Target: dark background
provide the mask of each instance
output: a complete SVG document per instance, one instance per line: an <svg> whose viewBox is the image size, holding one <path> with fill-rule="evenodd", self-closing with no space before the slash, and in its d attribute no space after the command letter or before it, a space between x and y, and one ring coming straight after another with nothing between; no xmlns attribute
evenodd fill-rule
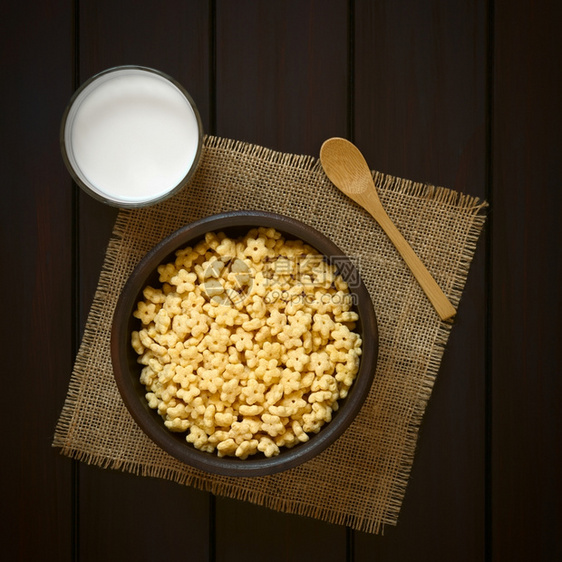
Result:
<svg viewBox="0 0 562 562"><path fill-rule="evenodd" d="M542 0L408 1L394 0L256 1L196 0L40 0L4 3L2 18L2 190L0 218L2 253L2 323L3 433L1 549L5 560L109 561L168 559L198 561L399 561L560 560L561 492L561 264L561 79L560 2ZM119 64L138 64L158 68L179 80L196 99L207 133L248 141L281 151L317 155L324 138L338 135L354 140L375 170L448 187L489 200L490 211L421 432L415 462L398 525L378 537L221 498L164 481L96 468L64 458L50 444L116 212L81 193L72 183L59 154L59 124L65 106L76 87L94 73Z"/></svg>

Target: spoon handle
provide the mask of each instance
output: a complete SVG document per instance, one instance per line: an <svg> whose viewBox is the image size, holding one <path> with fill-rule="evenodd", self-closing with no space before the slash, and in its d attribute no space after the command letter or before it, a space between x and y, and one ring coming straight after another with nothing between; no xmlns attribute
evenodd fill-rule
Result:
<svg viewBox="0 0 562 562"><path fill-rule="evenodd" d="M457 312L429 272L388 216L380 200L368 165L358 148L346 139L335 137L324 142L320 151L320 160L328 178L345 194L367 210L380 225L392 242L410 269L442 320L447 320L453 317Z"/></svg>
<svg viewBox="0 0 562 562"><path fill-rule="evenodd" d="M388 216L385 210L381 207L375 210L367 209L374 217L390 239L410 269L442 320L447 320L453 317L457 312L425 266Z"/></svg>

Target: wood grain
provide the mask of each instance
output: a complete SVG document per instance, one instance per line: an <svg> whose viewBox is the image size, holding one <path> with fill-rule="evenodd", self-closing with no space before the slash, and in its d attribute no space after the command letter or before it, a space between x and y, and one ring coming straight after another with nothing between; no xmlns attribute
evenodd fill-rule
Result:
<svg viewBox="0 0 562 562"><path fill-rule="evenodd" d="M377 193L377 189L371 175L371 170L360 151L352 143L345 139L336 137L332 137L323 143L320 152L320 157L324 171L337 188L369 212L386 234L397 250L434 307L441 320L450 320L456 313L455 309L426 267L394 224L384 209Z"/></svg>
<svg viewBox="0 0 562 562"><path fill-rule="evenodd" d="M492 497L492 555L499 560L558 560L562 558L562 546L558 538L562 515L562 469L560 407L562 399L560 318L562 311L560 292L562 274L560 257L562 193L562 115L560 109L562 94L562 41L558 28L562 15L560 4L555 2L497 1L495 5L495 26L493 119L493 197L491 274L492 304L491 343L492 349Z"/></svg>
<svg viewBox="0 0 562 562"><path fill-rule="evenodd" d="M292 0L287 2L217 1L216 24L217 30L216 89L217 134L263 145L276 150L318 155L321 143L328 136L345 134L347 110L347 1L303 2ZM346 560L346 529L254 507L248 503L222 500L216 503L216 537L217 559L232 561L254 559L288 562L316 558L328 561ZM251 532L252 544L240 544L244 530Z"/></svg>
<svg viewBox="0 0 562 562"><path fill-rule="evenodd" d="M355 142L372 168L401 177L447 187L481 197L486 195L486 6L484 2L371 2L359 0L355 4ZM440 371L424 419L410 481L397 527L387 529L384 537L355 533L356 561L379 560L482 560L485 551L486 429L486 361L485 246L481 243L462 299Z"/></svg>
<svg viewBox="0 0 562 562"><path fill-rule="evenodd" d="M0 205L0 237L2 248L2 323L4 400L2 408L4 455L1 471L2 521L0 534L3 558L13 560L41 560L46 550L60 561L71 560L73 527L72 510L72 464L51 447L52 434L64 400L72 356L72 247L72 186L60 157L58 135L61 116L72 89L72 54L68 40L71 35L72 19L64 1L53 1L30 8L21 2L3 6L1 62L4 76L0 96L3 108L1 132L2 198Z"/></svg>
<svg viewBox="0 0 562 562"><path fill-rule="evenodd" d="M235 3L219 0L217 4L217 54L216 65L217 133L222 136L252 142L277 150L318 156L322 141L329 137L346 135L348 70L347 63L347 1L335 0L302 2L298 0L263 2L242 0Z"/></svg>
<svg viewBox="0 0 562 562"><path fill-rule="evenodd" d="M562 519L560 403L562 399L559 324L561 271L559 255L562 164L560 4L551 0L404 1L376 0L204 1L50 0L32 3L9 3L4 9L1 58L4 72L1 163L4 175L0 221L2 255L4 375L11 386L2 410L8 454L2 466L2 554L9 560L147 560L166 555L192 560L267 560L408 561L561 560L558 532ZM75 87L97 71L123 63L157 67L182 82L196 100L207 131L284 151L316 155L325 138L345 136L357 144L372 168L401 177L448 187L491 200L488 230L480 242L421 430L416 457L398 525L377 537L224 499L166 482L95 468L61 457L50 444L116 212L79 192L72 184L60 156L58 132L62 112ZM256 548L238 544L250 533Z"/></svg>
<svg viewBox="0 0 562 562"><path fill-rule="evenodd" d="M210 529L213 523L210 519L211 499L209 495L165 481L148 481L140 477L87 467L80 465L78 493L79 552L80 560L151 560L169 551L178 542L178 529L186 529L198 539L190 543L189 555L201 560L207 559L210 551ZM158 2L154 0L141 3L130 1L85 0L80 2L79 27L79 64L80 82L106 68L123 64L136 64L156 68L171 75L187 89L195 100L207 128L210 109L209 80L209 6L207 2L185 1ZM79 327L83 328L92 299L117 210L101 204L84 194L80 194L78 213L80 304ZM154 535L149 529L158 529Z"/></svg>

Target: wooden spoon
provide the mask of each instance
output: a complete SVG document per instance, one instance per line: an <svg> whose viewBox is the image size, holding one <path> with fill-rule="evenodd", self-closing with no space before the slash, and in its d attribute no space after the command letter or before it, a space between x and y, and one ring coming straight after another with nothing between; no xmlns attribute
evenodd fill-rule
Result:
<svg viewBox="0 0 562 562"><path fill-rule="evenodd" d="M361 152L350 142L342 138L331 138L324 142L320 151L320 159L325 172L328 177L336 187L368 211L376 220L388 236L412 272L442 320L448 320L456 314L456 310L423 264L388 216L377 194L371 172Z"/></svg>

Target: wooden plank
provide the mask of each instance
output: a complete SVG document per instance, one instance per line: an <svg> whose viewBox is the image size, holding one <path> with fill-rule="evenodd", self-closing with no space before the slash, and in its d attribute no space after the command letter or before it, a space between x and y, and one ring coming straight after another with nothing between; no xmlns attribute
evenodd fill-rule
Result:
<svg viewBox="0 0 562 562"><path fill-rule="evenodd" d="M208 560L210 547L208 534L209 518L209 495L178 484L155 478L135 478L121 472L105 471L102 478L97 468L86 466L80 470L80 560L130 560L149 561L161 559L165 553L185 551L186 559Z"/></svg>
<svg viewBox="0 0 562 562"><path fill-rule="evenodd" d="M322 141L330 136L347 134L347 2L338 0L326 2L292 2L217 1L216 19L217 37L216 70L216 94L217 134L262 145L280 151L318 155ZM246 502L218 499L216 505L216 559L229 561L259 559L292 561L305 559L346 560L346 532L344 528L256 507Z"/></svg>
<svg viewBox="0 0 562 562"><path fill-rule="evenodd" d="M561 92L562 42L559 30L562 10L558 2L504 1L495 1L494 36L493 160L492 275L493 298L492 319L492 483L492 555L496 560L562 560L562 547L558 537L562 519L562 469L560 407L562 396L560 329L562 276L560 261L562 190L562 115L560 109Z"/></svg>
<svg viewBox="0 0 562 562"><path fill-rule="evenodd" d="M346 561L345 529L339 526L327 524L316 519L280 513L247 503L217 497L216 504L216 562L228 562L240 560L261 560L290 562L304 560Z"/></svg>
<svg viewBox="0 0 562 562"><path fill-rule="evenodd" d="M2 330L4 383L7 394L2 407L3 419L7 424L4 434L4 458L1 471L3 522L0 535L3 557L12 560L42 560L48 551L55 560L71 560L72 526L71 463L51 447L54 430L64 399L72 362L72 185L60 156L59 139L60 119L72 90L71 13L68 2L56 0L30 8L22 3L11 3L3 7L2 48L0 56L3 72L3 83L0 93L2 108L2 202L0 206L0 240L3 266L1 289L4 296Z"/></svg>
<svg viewBox="0 0 562 562"><path fill-rule="evenodd" d="M217 133L222 136L251 142L282 151L318 155L322 141L331 136L345 136L347 128L347 1L331 0L322 2L276 1L265 3L245 0L234 3L218 0L217 5L217 56L216 63Z"/></svg>
<svg viewBox="0 0 562 562"><path fill-rule="evenodd" d="M124 64L134 64L156 68L172 76L185 86L196 101L206 128L209 121L209 3L177 0L163 3L153 0L140 3L129 0L118 2L89 0L80 2L79 27L80 40L79 59L80 81L106 68ZM79 465L79 553L82 560L114 559L117 553L121 553L120 558L144 560L158 556L163 545L177 545L178 530L190 531L189 553L196 559L207 559L209 552L209 495L165 481L153 480ZM82 329L96 286L106 247L117 211L81 194L79 210L80 324Z"/></svg>
<svg viewBox="0 0 562 562"><path fill-rule="evenodd" d="M486 21L485 2L449 2L442 0L421 3L357 0L355 11L355 126L355 140L373 168L398 176L448 187L480 197L485 197L486 169ZM384 537L355 533L356 560L480 560L485 548L485 368L486 364L485 247L481 242L472 269L421 430L413 470L397 527L386 528Z"/></svg>
<svg viewBox="0 0 562 562"><path fill-rule="evenodd" d="M117 3L107 1L86 1L80 3L79 25L80 33L79 63L80 82L109 67L127 64L135 64L155 68L169 74L181 83L193 97L202 117L204 129L208 131L210 118L209 81L209 7L207 2L174 0L163 5L155 0L140 4L130 0ZM100 204L88 196L80 195L80 252L84 267L91 268L81 278L82 326L93 297L106 246L117 212L114 208Z"/></svg>

